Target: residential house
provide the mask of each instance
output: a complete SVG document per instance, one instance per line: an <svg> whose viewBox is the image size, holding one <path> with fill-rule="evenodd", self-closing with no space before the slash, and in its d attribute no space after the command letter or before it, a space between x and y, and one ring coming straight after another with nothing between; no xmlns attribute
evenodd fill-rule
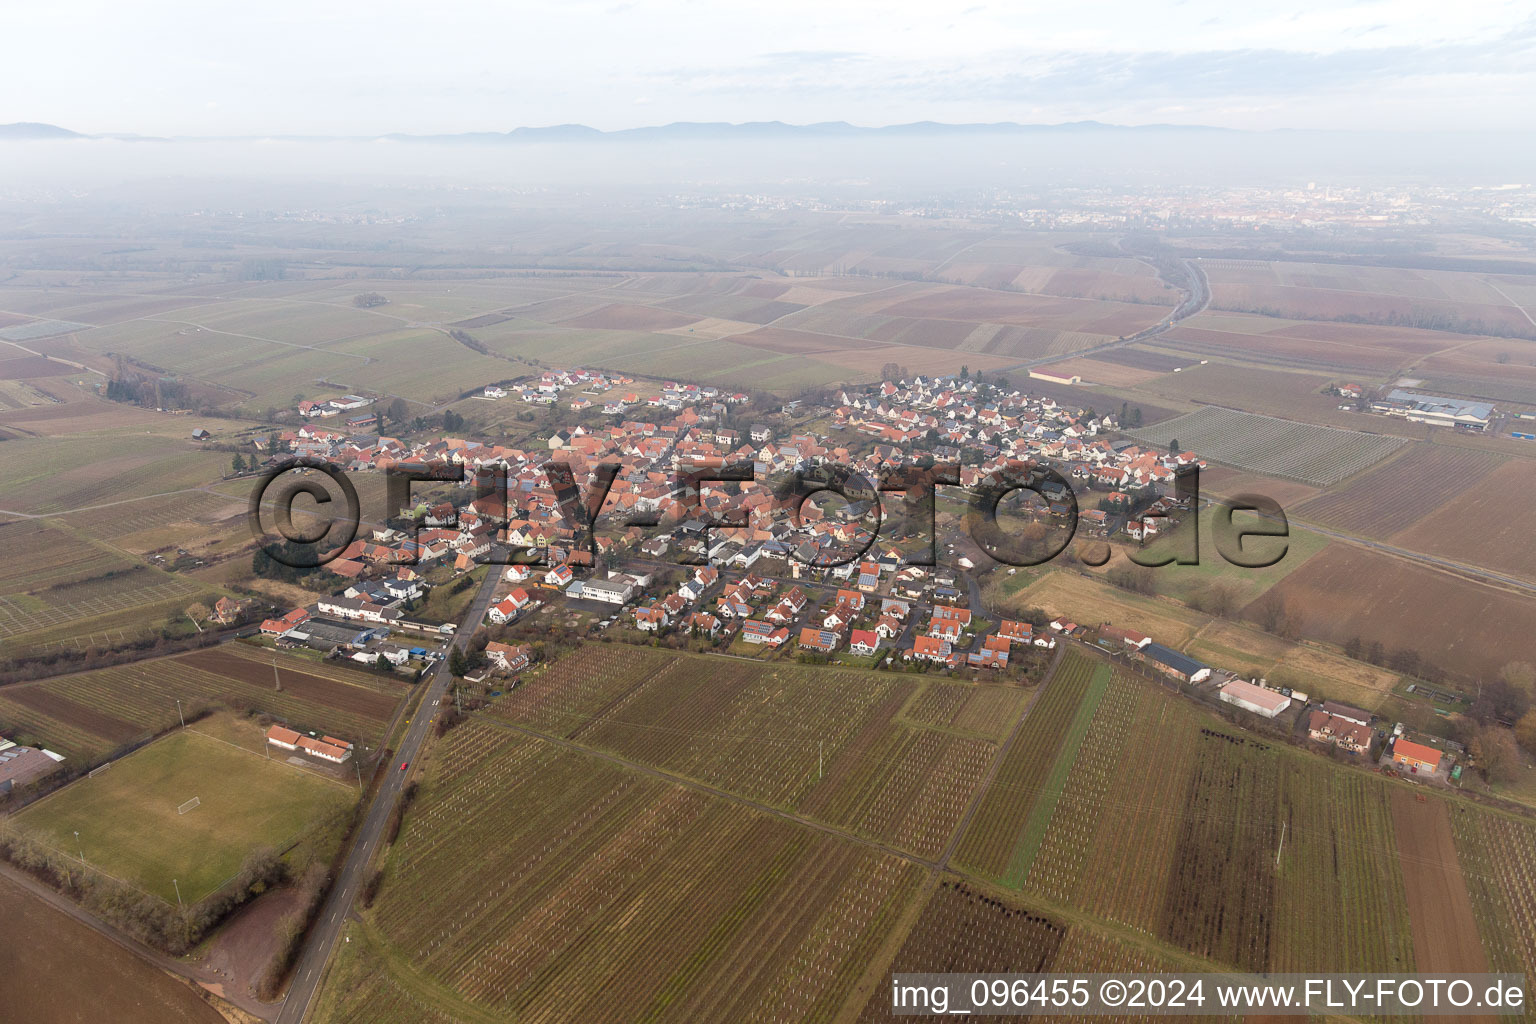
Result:
<svg viewBox="0 0 1536 1024"><path fill-rule="evenodd" d="M493 641L487 644L485 650L487 657L496 667L505 672L519 672L531 665L532 649L531 645L513 645Z"/></svg>
<svg viewBox="0 0 1536 1024"><path fill-rule="evenodd" d="M881 636L876 630L853 630L850 635L849 644L849 649L852 653L864 656L872 655L878 651L881 645Z"/></svg>

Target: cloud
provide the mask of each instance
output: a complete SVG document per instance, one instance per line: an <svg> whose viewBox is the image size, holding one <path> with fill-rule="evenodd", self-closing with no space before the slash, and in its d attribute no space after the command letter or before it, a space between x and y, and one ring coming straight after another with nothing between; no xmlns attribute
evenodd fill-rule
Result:
<svg viewBox="0 0 1536 1024"><path fill-rule="evenodd" d="M1402 80L1473 75L1528 75L1536 65L1536 19L1488 41L1347 48L1325 53L1272 48L1213 49L1190 52L1094 52L1020 49L988 52L965 60L917 62L843 51L794 51L766 53L743 65L657 72L648 77L685 89L705 88L726 94L803 93L832 97L887 97L960 104L968 101L1071 104L1120 103L1130 97L1161 104L1241 97L1274 99L1385 87Z"/></svg>

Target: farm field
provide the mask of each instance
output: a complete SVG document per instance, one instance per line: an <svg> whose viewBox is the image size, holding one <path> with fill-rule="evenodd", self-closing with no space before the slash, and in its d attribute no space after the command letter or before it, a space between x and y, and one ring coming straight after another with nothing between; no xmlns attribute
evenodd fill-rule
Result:
<svg viewBox="0 0 1536 1024"><path fill-rule="evenodd" d="M1262 313L1282 317L1328 319L1355 319L1410 324L1422 321L1478 332L1486 330L1512 330L1521 335L1532 326L1521 311L1478 275L1401 269L1303 263L1202 260L1212 286L1212 309Z"/></svg>
<svg viewBox="0 0 1536 1024"><path fill-rule="evenodd" d="M1326 394L1322 388L1345 379L1338 376L1236 365L1230 362L1210 361L1156 377L1134 387L1133 392L1184 405L1207 405L1348 430L1360 429L1401 436L1424 437L1431 428L1399 419L1338 409L1342 401L1338 396Z"/></svg>
<svg viewBox="0 0 1536 1024"><path fill-rule="evenodd" d="M899 721L923 728L944 729L1001 742L1027 697L1029 692L1016 687L949 683L934 678L928 681L909 701L898 717Z"/></svg>
<svg viewBox="0 0 1536 1024"><path fill-rule="evenodd" d="M317 1015L326 1021L420 1019L412 1004L423 1001L448 1009L451 1019L574 1014L587 1021L750 1019L771 1011L799 1019L827 1019L841 1002L872 951L915 892L921 872L908 862L833 836L820 834L696 791L488 724L470 723L454 731L440 748L387 864L380 898L359 936L386 969L361 971L337 965ZM590 970L604 964L605 984L591 985Z"/></svg>
<svg viewBox="0 0 1536 1024"><path fill-rule="evenodd" d="M1451 499L1425 509L1423 517L1406 523L1390 539L1397 545L1510 574L1536 578L1536 544L1531 543L1531 529L1536 526L1536 462L1520 459L1501 463ZM1458 457L1471 464L1476 457L1463 453Z"/></svg>
<svg viewBox="0 0 1536 1024"><path fill-rule="evenodd" d="M1134 304L1035 295L968 287L941 286L925 288L922 294L909 297L898 292L874 310L886 315L960 320L973 322L1045 327L1118 337L1132 335L1158 322L1175 303L1170 297L1166 305Z"/></svg>
<svg viewBox="0 0 1536 1024"><path fill-rule="evenodd" d="M991 761L997 735L1018 711L1019 701L953 685L919 683L897 674L758 664L656 652L637 652L612 645L589 645L536 673L495 705L494 713L507 720L827 822L923 856L937 856L962 815L976 783Z"/></svg>
<svg viewBox="0 0 1536 1024"><path fill-rule="evenodd" d="M6 459L0 463L0 491L8 509L33 515L60 512L108 502L195 487L218 479L228 466L227 454L199 450L188 441L160 436L119 432L44 438L19 438L6 442Z"/></svg>
<svg viewBox="0 0 1536 1024"><path fill-rule="evenodd" d="M1416 649L1423 658L1462 679L1491 678L1507 663L1528 656L1527 638L1536 628L1536 599L1481 584L1351 545L1335 545L1286 578L1244 614L1253 618L1263 601L1280 600L1294 618L1300 635L1342 646L1350 637L1383 644L1387 650Z"/></svg>
<svg viewBox="0 0 1536 1024"><path fill-rule="evenodd" d="M1065 663L1027 722L956 857L966 867L989 851L981 872L1017 886L1038 905L1076 908L1115 925L1151 934L1198 957L1251 970L1317 970L1344 963L1361 970L1406 970L1415 961L1407 936L1407 907L1392 842L1387 783L1362 773L1342 771L1313 755L1256 742L1152 683L1104 667L1093 688ZM1014 757L1037 729L1048 754ZM1158 771L1144 770L1148 750L1160 750ZM1055 694L1061 706L1047 703L1061 682L1078 684ZM1358 908L1340 919L1338 906ZM1020 871L1018 851L1028 855Z"/></svg>
<svg viewBox="0 0 1536 1024"><path fill-rule="evenodd" d="M1401 678L1397 673L1345 657L1314 645L1289 641L1236 621L1214 619L1184 648L1187 653L1207 663L1251 677L1267 678L1271 685L1287 686L1304 691L1316 699L1321 695L1370 710L1378 708Z"/></svg>
<svg viewBox="0 0 1536 1024"><path fill-rule="evenodd" d="M62 517L46 520L17 520L0 524L0 539L13 554L0 572L0 639L17 652L59 645L74 647L103 646L139 637L177 614L190 602L206 598L215 590L197 581L131 561L122 551L96 539L92 534L69 528Z"/></svg>
<svg viewBox="0 0 1536 1024"><path fill-rule="evenodd" d="M1037 580L1009 594L1007 582L997 587L995 596L988 595L989 603L1020 614L1031 607L1040 607L1051 617L1064 616L1081 624L1096 625L1106 622L1145 633L1174 648L1182 648L1211 618L1168 600L1159 600L1131 593L1079 573L1057 569L1048 571Z"/></svg>
<svg viewBox="0 0 1536 1024"><path fill-rule="evenodd" d="M275 655L283 690L274 690L274 654L236 642L179 656L141 662L0 687L0 726L20 737L30 737L70 757L88 760L104 756L118 747L169 727L177 721L176 699L187 713L200 707L243 706L264 711L298 729L319 731L360 744L376 745L406 688L403 684L387 678L284 655Z"/></svg>
<svg viewBox="0 0 1536 1024"><path fill-rule="evenodd" d="M15 376L0 376L0 412L37 406L54 404L55 400L35 386ZM14 361L6 360L0 362L0 375L11 369L6 365Z"/></svg>
<svg viewBox="0 0 1536 1024"><path fill-rule="evenodd" d="M977 813L956 850L955 864L1017 889L1038 847L1040 829L1032 836L1028 830L1035 805L1060 757L1069 765L1083 736L1073 726L1095 679L1096 663L1076 651L1068 651L1049 683L1036 699L1022 730L1015 737L984 796Z"/></svg>
<svg viewBox="0 0 1536 1024"><path fill-rule="evenodd" d="M209 385L252 411L289 405L294 384L322 378L423 403L514 372L558 347L564 361L655 376L683 376L709 383L765 386L784 390L873 377L882 364L893 361L925 374L997 368L1023 358L1081 350L1153 324L1171 307L1174 295L1135 261L1056 256L1075 265L1054 267L1024 290L886 283L833 276L777 281L736 274L671 275L615 274L603 279L553 275L520 281L378 282L389 303L372 310L353 309L346 289L362 285L314 281L233 284L216 300L191 286L178 294L102 295L92 316L100 324L74 335L84 357L117 352ZM922 269L925 260L868 258L865 268ZM448 337L446 323L471 333L491 354L480 353ZM783 349L784 327L803 335L800 349ZM435 367L430 379L416 371L425 359ZM772 322L778 332L756 337L755 329ZM19 299L24 291L0 290L0 300ZM809 359L801 349L807 340L820 350ZM1003 277L1013 279L1029 268L1015 265Z"/></svg>
<svg viewBox="0 0 1536 1024"><path fill-rule="evenodd" d="M0 969L8 979L29 979L29 984L7 984L6 1014L18 1020L118 1021L122 1024L223 1024L225 1018L187 985L140 959L137 955L53 907L9 879L0 876L0 919L28 940L0 944Z"/></svg>
<svg viewBox="0 0 1536 1024"><path fill-rule="evenodd" d="M1453 356L1433 357L1415 368L1415 373L1422 373L1427 386L1436 392L1500 403L1513 403L1529 407L1536 404L1536 376L1529 365L1517 367L1499 363L1496 355L1492 361L1474 362ZM1501 354L1510 346L1500 345Z"/></svg>
<svg viewBox="0 0 1536 1024"><path fill-rule="evenodd" d="M1507 815L1484 813L1472 806L1455 801L1447 807L1459 873L1470 896L1472 912L1490 970L1531 972L1536 962L1536 825Z"/></svg>
<svg viewBox="0 0 1536 1024"><path fill-rule="evenodd" d="M1243 553L1254 558L1273 558L1283 548L1285 554L1271 565L1251 568L1232 564L1218 550L1213 523L1218 510L1215 504L1203 507L1198 515L1198 565L1171 564L1152 570L1156 593L1169 596L1195 607L1211 607L1199 603L1217 587L1240 605L1247 603L1305 564L1330 544L1329 539L1291 522L1287 538L1251 537L1242 542ZM1186 550L1190 525L1187 521L1171 533L1155 539L1140 549L1140 556L1149 561L1178 555ZM1102 570L1086 570L1106 573L1125 566L1136 547L1134 542L1110 545L1118 552ZM1256 525L1254 513L1233 512L1231 520L1235 529L1240 530Z"/></svg>
<svg viewBox="0 0 1536 1024"><path fill-rule="evenodd" d="M1243 470L1292 479L1321 487L1336 483L1375 464L1406 442L1400 438L1325 427L1220 408L1209 407L1150 427L1135 430L1132 435L1147 443L1164 447L1176 439L1181 447Z"/></svg>
<svg viewBox="0 0 1536 1024"><path fill-rule="evenodd" d="M154 497L69 514L60 518L64 525L138 555L174 546L192 550L214 541L224 542L233 538L238 543L250 537L246 519L247 503L234 497L224 497L214 493L196 491L166 496Z"/></svg>
<svg viewBox="0 0 1536 1024"><path fill-rule="evenodd" d="M0 435L21 438L50 438L87 432L132 430L136 433L164 430L167 418L152 411L102 399L68 379L31 380L32 385L46 388L62 400L57 402L0 411Z"/></svg>
<svg viewBox="0 0 1536 1024"><path fill-rule="evenodd" d="M1303 502L1321 493L1319 488L1295 481L1248 473L1217 464L1208 466L1200 471L1201 492L1212 496L1233 497L1244 494L1258 494L1275 500L1289 514Z"/></svg>
<svg viewBox="0 0 1536 1024"><path fill-rule="evenodd" d="M843 340L828 337L817 343L819 357L755 348L742 340L756 325L741 323L729 330L702 329L691 334L680 328L661 333L630 329L566 328L532 328L520 325L513 331L503 324L471 332L492 350L513 359L540 359L556 348L573 363L628 373L662 376L673 375L718 385L756 383L759 375L777 382L771 386L789 389L844 378L847 374L824 357L839 354L848 346ZM504 364L496 377L517 373L518 366ZM747 371L742 364L753 364Z"/></svg>
<svg viewBox="0 0 1536 1024"><path fill-rule="evenodd" d="M1092 357L1070 359L1040 367L1038 371L1062 377L1080 376L1084 384L1103 384L1120 387L1132 387L1162 375L1159 372L1097 359Z"/></svg>
<svg viewBox="0 0 1536 1024"><path fill-rule="evenodd" d="M1448 805L1443 799L1414 793L1404 786L1393 786L1390 801L1392 817L1406 893L1417 965L1421 970L1442 971L1487 972L1488 962L1481 945L1470 896L1456 852Z"/></svg>
<svg viewBox="0 0 1536 1024"><path fill-rule="evenodd" d="M1160 375L1190 366L1194 361L1188 355L1140 345L1119 347L1093 356L1094 361L1114 364L1153 372Z"/></svg>
<svg viewBox="0 0 1536 1024"><path fill-rule="evenodd" d="M885 974L941 972L970 973L1043 973L1053 969L1057 953L1070 929L1064 924L1021 905L1014 905L968 886L964 880L946 877L939 883ZM891 991L883 976L881 984L875 986L858 1019L863 1023L899 1019L891 1013Z"/></svg>
<svg viewBox="0 0 1536 1024"><path fill-rule="evenodd" d="M1296 517L1372 538L1385 539L1419 522L1465 492L1476 488L1477 493L1486 493L1480 484L1501 466L1500 458L1421 443L1407 447L1400 455L1369 472L1337 486L1293 509ZM1474 521L1493 523L1498 520L1480 518L1476 520L1461 519L1463 523ZM1410 543L1402 546L1429 551ZM1503 490L1493 482L1488 489Z"/></svg>
<svg viewBox="0 0 1536 1024"><path fill-rule="evenodd" d="M20 519L0 524L0 542L10 555L0 564L0 594L19 594L67 584L106 572L121 571L134 565L128 558L111 553L84 541L67 531L55 528L46 521Z"/></svg>
<svg viewBox="0 0 1536 1024"><path fill-rule="evenodd" d="M111 764L109 770L76 781L24 810L16 821L56 850L67 855L83 849L87 864L171 903L176 901L175 878L183 901L198 902L236 874L249 853L262 846L281 851L320 823L344 812L356 800L356 791L345 783L328 780L193 731L178 731ZM200 804L182 814L180 808L196 797Z"/></svg>
<svg viewBox="0 0 1536 1024"><path fill-rule="evenodd" d="M1421 329L1316 321L1212 310L1191 317L1157 339L1160 345L1202 355L1264 365L1381 379L1422 357L1474 337Z"/></svg>
<svg viewBox="0 0 1536 1024"><path fill-rule="evenodd" d="M941 875L918 911L923 864L858 839L883 835L808 803L794 810L849 834L826 834L669 775L706 778L726 791L752 790L702 758L668 763L621 747L641 729L676 751L706 739L731 751L749 726L772 738L776 712L722 714L737 691L758 702L775 692L801 705L815 675L845 691L878 675L806 668L776 679L770 667L730 662L730 694L717 696L689 674L690 656L592 643L531 674L486 717L458 726L428 755L420 791L387 858L380 898L339 949L316 1009L319 1021L472 1020L578 1011L584 1020L675 1019L755 1019L784 1005L761 996L795 976L794 1019L831 1019L838 1009L884 1020L884 987L865 988L877 948L895 958L889 970L1171 969L1209 964L1270 971L1431 969L1434 953L1417 942L1414 865L1401 865L1394 826L1394 791L1403 786L1302 751L1257 741L1162 688L1071 650L1034 704L960 843L951 874ZM915 732L956 727L975 700L1010 708L1022 698L966 697L956 684L920 679L875 696ZM1484 943L1488 914L1507 922L1528 879L1512 866L1513 898L1491 874L1468 896ZM812 795L864 789L857 757L877 749L855 738L827 761L827 777L850 782ZM648 710L655 680L695 717L673 719ZM1459 831L1502 828L1503 816L1473 807ZM887 736L879 714L864 719L863 735ZM986 879L1017 889L1017 897L996 895ZM608 984L590 985L594 965L604 965ZM985 764L943 770L983 777Z"/></svg>

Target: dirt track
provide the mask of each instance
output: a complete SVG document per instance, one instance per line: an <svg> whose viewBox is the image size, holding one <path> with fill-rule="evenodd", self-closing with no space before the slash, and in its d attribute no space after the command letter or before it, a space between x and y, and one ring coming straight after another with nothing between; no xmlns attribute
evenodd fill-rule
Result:
<svg viewBox="0 0 1536 1024"><path fill-rule="evenodd" d="M1391 804L1395 835L1404 878L1417 971L1422 972L1485 972L1489 970L1476 926L1469 895L1455 851L1447 806L1441 798L1429 796L1421 803L1416 789L1401 784L1392 786Z"/></svg>

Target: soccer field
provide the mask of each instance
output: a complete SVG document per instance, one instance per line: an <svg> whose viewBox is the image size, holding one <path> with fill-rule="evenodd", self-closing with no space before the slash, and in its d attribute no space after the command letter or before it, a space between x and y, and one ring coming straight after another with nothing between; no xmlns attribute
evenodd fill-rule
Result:
<svg viewBox="0 0 1536 1024"><path fill-rule="evenodd" d="M81 779L22 813L18 820L69 857L83 854L88 865L175 903L177 881L184 902L198 902L235 874L250 851L261 846L281 847L356 799L356 788L317 776L189 730L172 734L116 762L95 776ZM177 810L195 798L198 804L182 814Z"/></svg>

